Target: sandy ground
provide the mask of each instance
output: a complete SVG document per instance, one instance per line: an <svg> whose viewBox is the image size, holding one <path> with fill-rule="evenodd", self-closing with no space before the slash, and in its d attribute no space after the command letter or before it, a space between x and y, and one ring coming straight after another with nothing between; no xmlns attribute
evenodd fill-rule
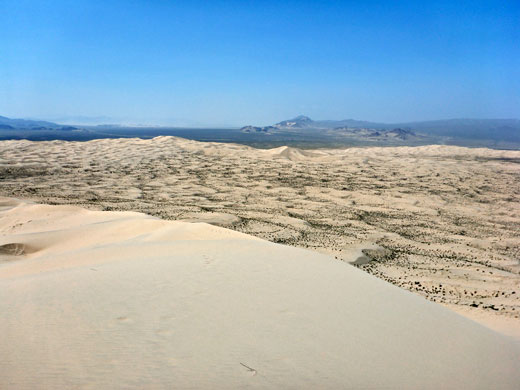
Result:
<svg viewBox="0 0 520 390"><path fill-rule="evenodd" d="M378 279L330 256L261 240L251 236L207 224L166 221L131 212L90 211L72 206L49 206L0 198L1 259L0 270L0 352L0 388L5 389L236 389L240 388L329 389L345 388L360 389L517 389L520 382L520 344L423 298Z"/></svg>
<svg viewBox="0 0 520 390"><path fill-rule="evenodd" d="M346 262L359 257L358 267L382 279L441 304L499 331L520 339L520 152L440 146L381 148L361 148L304 151L285 147L268 150L259 150L239 145L195 142L172 137L159 137L152 140L127 139L101 140L79 143L58 141L48 142L0 141L0 194L52 204L72 204L98 210L117 210L138 211L166 219L208 222L275 242L326 253Z"/></svg>

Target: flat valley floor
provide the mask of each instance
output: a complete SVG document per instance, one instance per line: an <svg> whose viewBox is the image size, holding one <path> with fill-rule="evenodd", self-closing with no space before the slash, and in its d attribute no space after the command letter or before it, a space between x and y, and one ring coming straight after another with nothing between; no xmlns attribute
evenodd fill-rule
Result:
<svg viewBox="0 0 520 390"><path fill-rule="evenodd" d="M300 150L286 147L264 150L233 144L205 143L170 137L158 137L150 140L132 139L107 139L84 142L51 141L47 142L15 141L0 141L0 195L51 204L73 204L96 210L128 210L141 212L165 219L212 223L275 242L329 254L341 261L353 262L365 271L400 287L412 291L499 331L520 340L520 152L440 146Z"/></svg>

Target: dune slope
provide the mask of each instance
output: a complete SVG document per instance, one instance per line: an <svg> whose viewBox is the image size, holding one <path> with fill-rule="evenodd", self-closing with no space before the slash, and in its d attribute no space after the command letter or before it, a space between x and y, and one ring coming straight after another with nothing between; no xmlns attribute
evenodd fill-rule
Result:
<svg viewBox="0 0 520 390"><path fill-rule="evenodd" d="M138 213L88 211L77 207L40 205L4 198L0 203L0 296L0 334L0 388L32 389L105 388L323 388L517 388L520 381L520 350L517 343L427 300L389 284L335 259L311 251L279 245L207 224L164 221Z"/></svg>

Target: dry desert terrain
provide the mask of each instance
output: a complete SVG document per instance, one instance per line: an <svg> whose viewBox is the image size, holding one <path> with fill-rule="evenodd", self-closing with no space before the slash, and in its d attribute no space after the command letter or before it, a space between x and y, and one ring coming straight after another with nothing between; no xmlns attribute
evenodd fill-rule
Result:
<svg viewBox="0 0 520 390"><path fill-rule="evenodd" d="M167 220L202 221L275 242L332 255L339 261L353 262L364 271L454 310L505 334L520 338L520 152L441 146L301 150L285 147L263 150L232 144L203 143L172 137L158 137L150 140L132 139L108 139L85 142L52 141L48 142L0 141L0 195L55 205L77 205L93 210L128 211L141 212ZM16 250L5 246L2 250L7 255Z"/></svg>

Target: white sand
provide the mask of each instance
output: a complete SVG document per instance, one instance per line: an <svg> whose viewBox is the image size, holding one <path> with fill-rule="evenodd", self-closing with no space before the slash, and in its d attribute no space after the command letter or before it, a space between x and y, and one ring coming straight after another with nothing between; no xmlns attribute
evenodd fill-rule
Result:
<svg viewBox="0 0 520 390"><path fill-rule="evenodd" d="M520 348L518 342L494 332L425 299L387 283L333 258L306 250L274 244L232 231L201 223L167 222L138 213L94 212L75 207L38 205L3 198L0 203L0 314L0 389L74 389L271 388L440 389L518 389L520 382Z"/></svg>

